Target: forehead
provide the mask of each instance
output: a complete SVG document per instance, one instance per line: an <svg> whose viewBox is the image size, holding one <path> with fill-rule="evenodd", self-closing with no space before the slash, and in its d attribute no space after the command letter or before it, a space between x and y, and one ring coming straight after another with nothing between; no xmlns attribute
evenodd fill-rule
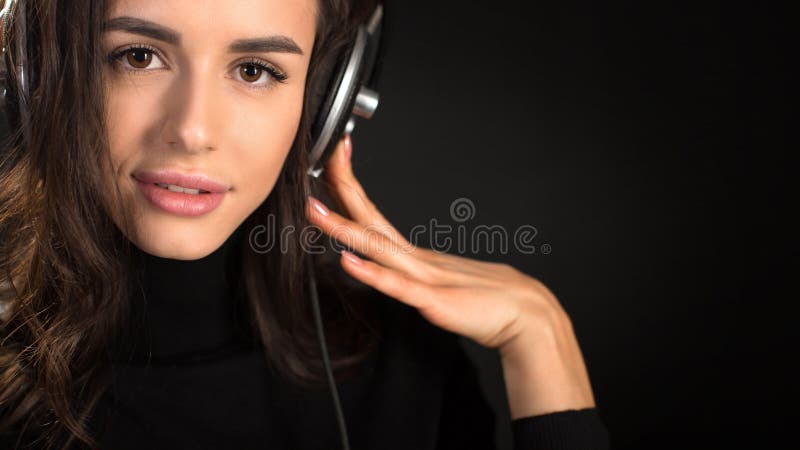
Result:
<svg viewBox="0 0 800 450"><path fill-rule="evenodd" d="M181 46L193 41L222 40L221 45L238 38L277 34L288 36L295 40L305 53L309 53L313 42L316 23L317 0L121 0L110 0L108 5L107 19L125 16L129 16L148 20L170 28L181 35Z"/></svg>

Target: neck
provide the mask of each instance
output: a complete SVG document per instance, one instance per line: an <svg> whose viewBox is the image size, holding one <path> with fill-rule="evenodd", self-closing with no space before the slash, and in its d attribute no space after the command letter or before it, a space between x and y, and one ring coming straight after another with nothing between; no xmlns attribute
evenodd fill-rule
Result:
<svg viewBox="0 0 800 450"><path fill-rule="evenodd" d="M127 346L129 350L124 357L131 363L157 363L162 360L172 362L186 358L191 359L210 353L238 342L247 326L238 315L240 302L238 292L240 241L243 233L241 225L220 247L205 257L195 260L177 260L155 256L142 251L134 246L135 272L131 294L131 318L132 332Z"/></svg>

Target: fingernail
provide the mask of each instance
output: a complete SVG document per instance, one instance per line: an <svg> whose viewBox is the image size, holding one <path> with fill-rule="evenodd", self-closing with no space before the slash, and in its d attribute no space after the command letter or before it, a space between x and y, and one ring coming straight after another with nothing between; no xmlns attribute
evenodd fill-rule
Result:
<svg viewBox="0 0 800 450"><path fill-rule="evenodd" d="M351 137L349 133L345 133L345 161L348 162L350 161L352 152L352 141Z"/></svg>
<svg viewBox="0 0 800 450"><path fill-rule="evenodd" d="M343 250L342 253L344 257L353 263L360 266L363 265L363 260L362 260L352 253L345 250Z"/></svg>
<svg viewBox="0 0 800 450"><path fill-rule="evenodd" d="M322 215L324 216L328 216L329 215L329 211L328 210L320 201L313 197L309 196L308 199L314 209Z"/></svg>

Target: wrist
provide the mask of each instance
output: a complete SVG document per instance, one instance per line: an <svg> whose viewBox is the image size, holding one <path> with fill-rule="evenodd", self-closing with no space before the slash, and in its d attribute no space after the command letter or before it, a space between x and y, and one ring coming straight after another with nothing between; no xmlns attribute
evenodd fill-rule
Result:
<svg viewBox="0 0 800 450"><path fill-rule="evenodd" d="M529 318L522 331L499 349L510 409L512 419L543 414L570 409L581 409L595 406L593 395L586 368L569 319L566 315L558 311L543 317Z"/></svg>

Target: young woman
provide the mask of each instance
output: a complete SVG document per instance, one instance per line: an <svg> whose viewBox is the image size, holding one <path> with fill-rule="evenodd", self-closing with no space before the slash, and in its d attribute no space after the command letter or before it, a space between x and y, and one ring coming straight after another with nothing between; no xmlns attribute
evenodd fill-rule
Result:
<svg viewBox="0 0 800 450"><path fill-rule="evenodd" d="M509 266L438 253L412 245L388 223L362 189L349 164L354 144L345 134L326 166L323 183L306 175L315 98L325 70L351 42L376 5L368 0L238 0L221 3L190 0L20 0L7 20L6 46L18 41L17 15L26 14L30 93L25 110L9 110L17 117L3 142L0 177L0 448L340 448L340 430L332 407L306 279L316 273L326 339L352 449L494 448L493 415L481 395L474 371L455 338L462 335L500 352L517 448L606 448L607 436L596 409L587 372L570 321L553 294L539 281ZM359 252L310 251L308 229L315 229Z"/></svg>

